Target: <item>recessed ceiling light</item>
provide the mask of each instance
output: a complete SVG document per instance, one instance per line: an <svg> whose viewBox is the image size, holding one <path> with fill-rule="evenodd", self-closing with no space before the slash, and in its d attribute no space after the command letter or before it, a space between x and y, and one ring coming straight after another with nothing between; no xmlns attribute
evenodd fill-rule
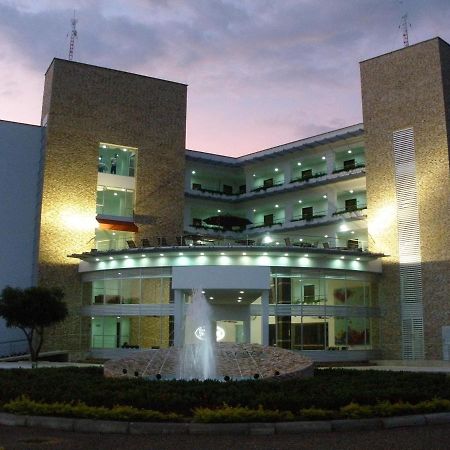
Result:
<svg viewBox="0 0 450 450"><path fill-rule="evenodd" d="M158 254L162 257L165 255L162 253Z"/></svg>
<svg viewBox="0 0 450 450"><path fill-rule="evenodd" d="M215 298L211 296L210 295L209 299L212 300Z"/></svg>
<svg viewBox="0 0 450 450"><path fill-rule="evenodd" d="M115 191L113 195L116 196L119 194L116 192Z"/></svg>
<svg viewBox="0 0 450 450"><path fill-rule="evenodd" d="M179 252L179 256L183 256L183 252Z"/></svg>
<svg viewBox="0 0 450 450"><path fill-rule="evenodd" d="M200 255L203 256L204 256L204 252L201 252Z"/></svg>
<svg viewBox="0 0 450 450"><path fill-rule="evenodd" d="M326 193L324 196L323 194L323 198L326 199L327 197Z"/></svg>
<svg viewBox="0 0 450 450"><path fill-rule="evenodd" d="M111 234L114 236L117 234L114 232Z"/></svg>
<svg viewBox="0 0 450 450"><path fill-rule="evenodd" d="M225 255L225 253L223 252L219 253L222 255Z"/></svg>
<svg viewBox="0 0 450 450"><path fill-rule="evenodd" d="M352 190L348 191L352 194L353 194L354 190Z"/></svg>
<svg viewBox="0 0 450 450"><path fill-rule="evenodd" d="M244 291L239 291L240 294L244 294Z"/></svg>
<svg viewBox="0 0 450 450"><path fill-rule="evenodd" d="M94 318L96 317L91 317L92 320L96 319Z"/></svg>
<svg viewBox="0 0 450 450"><path fill-rule="evenodd" d="M274 171L277 172L280 170L277 168L275 168Z"/></svg>
<svg viewBox="0 0 450 450"><path fill-rule="evenodd" d="M127 255L125 255L124 258L127 259L130 257Z"/></svg>
<svg viewBox="0 0 450 450"><path fill-rule="evenodd" d="M256 174L253 174L253 177L256 177Z"/></svg>
<svg viewBox="0 0 450 450"><path fill-rule="evenodd" d="M299 241L302 242L303 240L303 238L299 238Z"/></svg>
<svg viewBox="0 0 450 450"><path fill-rule="evenodd" d="M102 148L107 148L107 146L106 145L102 145Z"/></svg>
<svg viewBox="0 0 450 450"><path fill-rule="evenodd" d="M243 252L242 255L245 256L248 254L245 252Z"/></svg>
<svg viewBox="0 0 450 450"><path fill-rule="evenodd" d="M122 150L125 152L127 152L127 149L123 148Z"/></svg>
<svg viewBox="0 0 450 450"><path fill-rule="evenodd" d="M267 256L269 254L266 252L264 252L263 255Z"/></svg>
<svg viewBox="0 0 450 450"><path fill-rule="evenodd" d="M323 155L321 159L324 160L327 158L324 156Z"/></svg>
<svg viewBox="0 0 450 450"><path fill-rule="evenodd" d="M352 152L352 150L348 150L348 152L346 153L351 154Z"/></svg>
<svg viewBox="0 0 450 450"><path fill-rule="evenodd" d="M309 254L305 254L304 257L309 257Z"/></svg>
<svg viewBox="0 0 450 450"><path fill-rule="evenodd" d="M117 316L117 319L120 319L121 317L122 316Z"/></svg>
<svg viewBox="0 0 450 450"><path fill-rule="evenodd" d="M302 203L302 200L298 200L298 203Z"/></svg>
<svg viewBox="0 0 450 450"><path fill-rule="evenodd" d="M253 209L253 212L256 212L256 209Z"/></svg>
<svg viewBox="0 0 450 450"><path fill-rule="evenodd" d="M280 243L279 242L275 242L276 245L280 245Z"/></svg>
<svg viewBox="0 0 450 450"><path fill-rule="evenodd" d="M297 165L300 166L303 164L301 162L297 162Z"/></svg>
<svg viewBox="0 0 450 450"><path fill-rule="evenodd" d="M205 291L204 290L200 291L203 293L201 294L205 294Z"/></svg>
<svg viewBox="0 0 450 450"><path fill-rule="evenodd" d="M285 253L284 256L289 256L288 253Z"/></svg>
<svg viewBox="0 0 450 450"><path fill-rule="evenodd" d="M349 233L354 234L355 232L353 230Z"/></svg>
<svg viewBox="0 0 450 450"><path fill-rule="evenodd" d="M278 208L280 206L277 204L275 204L275 208Z"/></svg>
<svg viewBox="0 0 450 450"><path fill-rule="evenodd" d="M141 257L145 257L146 255L145 254L141 254Z"/></svg>
<svg viewBox="0 0 450 450"><path fill-rule="evenodd" d="M95 261L100 261L100 259L99 258L95 258Z"/></svg>
<svg viewBox="0 0 450 450"><path fill-rule="evenodd" d="M324 235L324 238L328 238L328 235Z"/></svg>
<svg viewBox="0 0 450 450"><path fill-rule="evenodd" d="M360 261L360 257L357 257L356 260L359 261Z"/></svg>
<svg viewBox="0 0 450 450"><path fill-rule="evenodd" d="M111 260L113 260L113 257L111 256L108 258Z"/></svg>
<svg viewBox="0 0 450 450"><path fill-rule="evenodd" d="M123 273L119 272L118 271L118 275L121 275Z"/></svg>
<svg viewBox="0 0 450 450"><path fill-rule="evenodd" d="M238 297L239 300L242 300L242 297Z"/></svg>
<svg viewBox="0 0 450 450"><path fill-rule="evenodd" d="M243 301L240 299L238 299L237 302L239 302L239 303Z"/></svg>
<svg viewBox="0 0 450 450"><path fill-rule="evenodd" d="M192 174L196 174L196 171L194 170L192 170Z"/></svg>
<svg viewBox="0 0 450 450"><path fill-rule="evenodd" d="M221 213L221 209L218 209L217 212L220 213Z"/></svg>
<svg viewBox="0 0 450 450"><path fill-rule="evenodd" d="M341 256L340 259L345 259L345 257L343 256Z"/></svg>

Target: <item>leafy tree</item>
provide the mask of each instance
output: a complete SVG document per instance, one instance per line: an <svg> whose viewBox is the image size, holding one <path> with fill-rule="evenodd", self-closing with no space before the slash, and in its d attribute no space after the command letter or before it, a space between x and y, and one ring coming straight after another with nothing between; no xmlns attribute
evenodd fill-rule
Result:
<svg viewBox="0 0 450 450"><path fill-rule="evenodd" d="M2 290L0 301L0 316L4 318L8 327L19 327L24 333L28 343L33 368L37 365L38 356L43 344L44 338L44 328L64 320L68 314L66 303L62 301L64 294L60 288L32 287L24 289L7 287Z"/></svg>

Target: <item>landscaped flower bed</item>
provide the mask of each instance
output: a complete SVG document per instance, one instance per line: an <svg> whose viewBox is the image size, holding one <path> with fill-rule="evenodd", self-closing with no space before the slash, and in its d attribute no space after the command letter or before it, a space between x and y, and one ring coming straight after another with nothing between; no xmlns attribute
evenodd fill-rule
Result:
<svg viewBox="0 0 450 450"><path fill-rule="evenodd" d="M223 382L211 381L148 381L141 379L106 379L99 368L60 368L62 369L12 370L0 370L0 409L15 413L107 418L122 420L194 420L204 422L313 420L319 420L335 418L353 418L423 413L450 410L450 378L443 374L379 372L336 369L316 370L314 378L281 382L260 380L256 381Z"/></svg>

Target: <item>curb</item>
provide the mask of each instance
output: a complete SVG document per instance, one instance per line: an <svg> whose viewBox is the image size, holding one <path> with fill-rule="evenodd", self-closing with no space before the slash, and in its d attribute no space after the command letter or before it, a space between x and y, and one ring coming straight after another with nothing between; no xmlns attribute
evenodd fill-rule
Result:
<svg viewBox="0 0 450 450"><path fill-rule="evenodd" d="M364 431L450 423L450 412L382 418L334 420L328 421L313 421L266 423L214 423L208 424L192 423L150 422L127 422L104 420L67 418L46 416L25 416L0 412L0 425L12 426L38 427L66 431L139 435L144 434L155 435L178 434L203 435L253 435L296 434L315 432Z"/></svg>

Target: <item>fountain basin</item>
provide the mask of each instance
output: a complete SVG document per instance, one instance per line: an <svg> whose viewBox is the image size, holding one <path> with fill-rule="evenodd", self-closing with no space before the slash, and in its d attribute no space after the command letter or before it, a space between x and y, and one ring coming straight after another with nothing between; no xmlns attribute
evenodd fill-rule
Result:
<svg viewBox="0 0 450 450"><path fill-rule="evenodd" d="M228 379L232 380L251 379L284 379L309 377L313 375L313 361L297 352L276 347L267 347L256 344L213 343L213 351L216 361L216 374L214 378L220 380ZM164 380L171 379L179 379L179 361L181 349L175 347L171 347L166 349L148 350L133 354L125 358L107 361L104 365L104 377L125 377L130 378L141 377L153 380L160 379Z"/></svg>

